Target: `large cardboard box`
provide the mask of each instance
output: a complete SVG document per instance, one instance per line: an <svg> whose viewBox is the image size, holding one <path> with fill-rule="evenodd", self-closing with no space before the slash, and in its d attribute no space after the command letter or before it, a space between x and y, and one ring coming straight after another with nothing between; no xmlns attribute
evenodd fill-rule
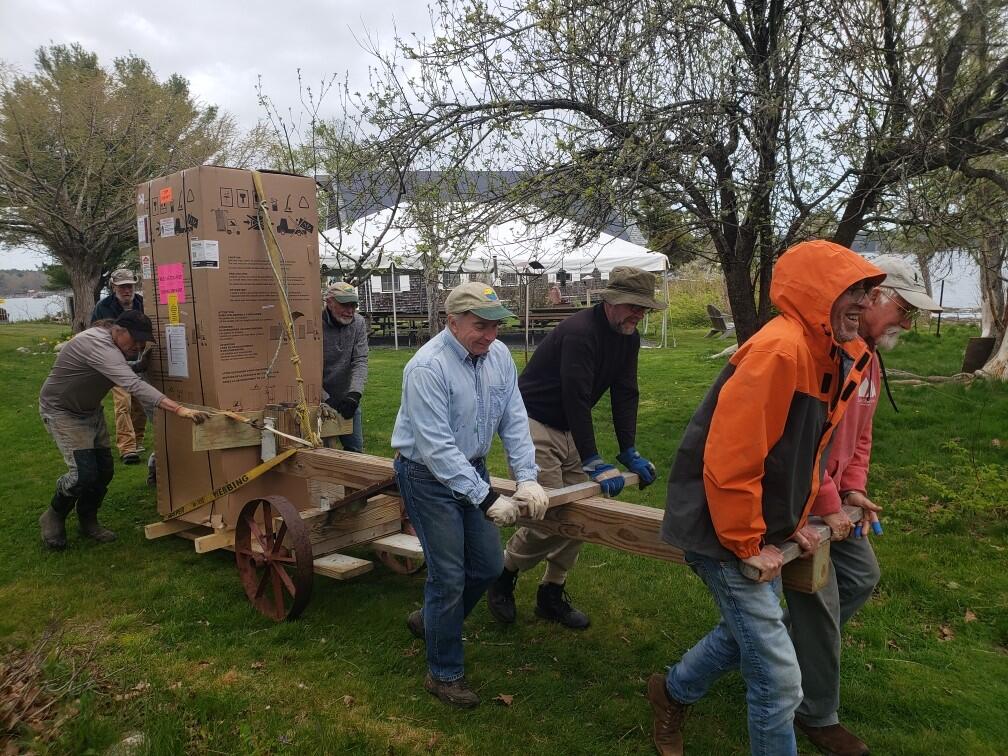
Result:
<svg viewBox="0 0 1008 756"><path fill-rule="evenodd" d="M148 379L174 401L253 413L269 405L294 404L299 397L289 346L281 341L283 326L280 296L260 229L251 171L202 165L138 185L136 194L138 242L147 313L154 323L157 342ZM322 310L317 237L318 220L314 180L302 176L262 172L271 223L279 243L290 309L295 313L295 335L308 404L317 407L321 397L322 352L320 319ZM159 411L156 449L158 470L158 512L164 515L248 471L260 462L259 447L193 452L191 423ZM232 526L242 505L251 499L271 494L287 495L300 509L309 506L306 481L273 472L185 518L198 523L214 515L216 523Z"/></svg>

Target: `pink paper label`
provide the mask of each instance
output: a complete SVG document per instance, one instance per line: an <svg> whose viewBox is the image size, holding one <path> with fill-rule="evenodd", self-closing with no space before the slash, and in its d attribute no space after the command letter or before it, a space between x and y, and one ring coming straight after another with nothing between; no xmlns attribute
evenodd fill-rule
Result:
<svg viewBox="0 0 1008 756"><path fill-rule="evenodd" d="M170 263L157 266L157 285L160 304L168 304L168 294L177 294L179 303L185 302L184 279L184 267L182 263Z"/></svg>

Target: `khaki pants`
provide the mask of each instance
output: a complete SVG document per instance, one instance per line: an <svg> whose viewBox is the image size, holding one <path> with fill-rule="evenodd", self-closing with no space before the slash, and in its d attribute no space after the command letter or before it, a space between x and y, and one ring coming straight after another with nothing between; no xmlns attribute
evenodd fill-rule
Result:
<svg viewBox="0 0 1008 756"><path fill-rule="evenodd" d="M528 570L544 559L548 562L546 578L550 582L563 582L567 573L576 563L582 542L521 526L506 544L505 565L508 569ZM544 488L558 488L588 481L589 477L582 469L582 462L570 433L549 427L530 418L529 423L531 436L536 450L535 459L540 469L538 481Z"/></svg>
<svg viewBox="0 0 1008 756"><path fill-rule="evenodd" d="M116 444L121 455L137 452L142 446L144 437L147 418L142 404L124 389L114 385L112 390L116 431Z"/></svg>

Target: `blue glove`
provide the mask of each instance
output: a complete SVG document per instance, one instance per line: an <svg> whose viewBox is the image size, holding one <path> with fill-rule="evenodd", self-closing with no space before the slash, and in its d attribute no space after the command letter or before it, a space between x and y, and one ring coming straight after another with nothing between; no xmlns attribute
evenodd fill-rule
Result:
<svg viewBox="0 0 1008 756"><path fill-rule="evenodd" d="M640 480L640 488L645 488L656 480L657 474L655 466L647 459L641 456L633 446L620 453L617 457L618 461L628 468L628 470L638 475Z"/></svg>
<svg viewBox="0 0 1008 756"><path fill-rule="evenodd" d="M591 479L599 484L602 494L607 497L612 497L618 495L625 485L625 480L621 473L612 465L606 463L597 455L582 463L582 470L589 475Z"/></svg>

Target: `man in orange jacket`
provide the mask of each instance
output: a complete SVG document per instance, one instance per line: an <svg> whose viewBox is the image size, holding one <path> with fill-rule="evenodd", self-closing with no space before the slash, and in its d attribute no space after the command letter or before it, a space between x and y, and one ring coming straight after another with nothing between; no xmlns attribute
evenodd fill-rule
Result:
<svg viewBox="0 0 1008 756"><path fill-rule="evenodd" d="M682 724L689 706L699 700L723 673L740 668L746 683L751 753L778 756L797 753L793 725L794 713L802 699L800 670L780 607L782 557L778 545L791 538L809 553L819 545L814 531L805 527L808 514L819 488L829 439L871 360L867 347L857 334L863 301L869 290L883 281L885 274L847 248L823 240L800 243L786 251L775 266L770 297L780 314L740 347L715 382L687 426L670 475L662 538L685 551L686 561L707 585L722 615L720 623L664 674L650 676L647 694L654 714L653 739L661 755L682 754ZM760 570L759 582L750 581L739 571L740 561Z"/></svg>

